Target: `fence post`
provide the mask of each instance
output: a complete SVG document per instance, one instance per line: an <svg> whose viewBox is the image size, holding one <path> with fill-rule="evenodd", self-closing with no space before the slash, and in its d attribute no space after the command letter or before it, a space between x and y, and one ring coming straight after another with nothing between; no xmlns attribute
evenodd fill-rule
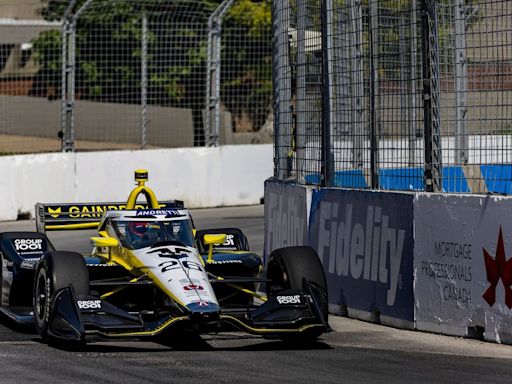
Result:
<svg viewBox="0 0 512 384"><path fill-rule="evenodd" d="M224 0L214 11L210 16L208 20L207 64L207 80L205 128L206 132L206 146L219 146L220 122L220 92L221 62L221 36L222 20L225 14L231 6L234 0Z"/></svg>
<svg viewBox="0 0 512 384"><path fill-rule="evenodd" d="M142 15L142 28L141 51L141 149L146 149L147 143L147 88L148 84L147 75L147 63L148 41L148 24L147 13L144 11Z"/></svg>
<svg viewBox="0 0 512 384"><path fill-rule="evenodd" d="M62 86L61 135L62 140L61 149L64 152L71 152L75 150L74 114L75 102L75 88L76 66L76 29L77 21L80 16L90 5L95 0L87 0L73 15L73 10L77 0L72 0L70 4L65 11L62 38Z"/></svg>
<svg viewBox="0 0 512 384"><path fill-rule="evenodd" d="M305 170L306 127L305 115L306 107L306 67L307 63L306 58L306 23L308 15L306 6L307 0L297 0L297 17L296 54L296 127L295 135L296 139L295 147L296 151L295 159L296 163L295 168L298 182L304 182Z"/></svg>
<svg viewBox="0 0 512 384"><path fill-rule="evenodd" d="M332 101L335 96L333 90L334 85L332 64L333 62L333 17L332 13L333 11L332 0L321 0L322 47L322 140L321 161L323 169L322 172L322 186L332 186L334 179L334 162L332 150L331 136L332 126L335 122L333 115Z"/></svg>
<svg viewBox="0 0 512 384"><path fill-rule="evenodd" d="M415 151L416 153L417 140L421 137L421 133L417 125L416 105L417 83L416 85L417 73L417 55L418 51L417 34L417 4L416 0L411 0L411 11L410 32L411 36L410 47L410 75L409 79L410 93L410 113L409 117L410 121L409 140L409 149L408 160L409 166L413 166L416 162L416 158Z"/></svg>
<svg viewBox="0 0 512 384"><path fill-rule="evenodd" d="M378 58L379 47L378 22L378 0L370 0L369 5L369 46L370 52L369 56L370 64L370 82L369 86L370 94L370 162L371 184L371 188L375 189L379 188L379 131L379 113L378 109L380 105L379 93Z"/></svg>
<svg viewBox="0 0 512 384"><path fill-rule="evenodd" d="M75 54L75 36L76 23L72 13L77 0L73 0L69 5L64 14L63 20L62 37L62 47L61 80L61 129L59 133L61 140L61 152L70 152L74 151L74 102Z"/></svg>
<svg viewBox="0 0 512 384"><path fill-rule="evenodd" d="M274 175L281 180L287 180L291 175L291 165L289 161L289 151L291 148L291 140L292 114L293 108L292 104L289 53L289 38L288 36L290 24L290 8L288 0L275 0L272 2L273 38L273 65L274 71L273 82L275 106L274 104L275 122L274 135L275 139L274 170Z"/></svg>
<svg viewBox="0 0 512 384"><path fill-rule="evenodd" d="M425 161L424 179L425 183L425 190L428 192L442 192L440 120L439 111L439 59L437 27L437 21L435 7L435 0L422 0L422 36L423 48L422 52L423 60L423 87L424 109L424 131L425 145L424 149Z"/></svg>
<svg viewBox="0 0 512 384"><path fill-rule="evenodd" d="M465 9L464 0L456 0L455 9L455 97L456 133L455 160L457 164L466 164L468 161L468 155L469 141L467 121L467 71L466 48L466 38Z"/></svg>
<svg viewBox="0 0 512 384"><path fill-rule="evenodd" d="M363 140L364 136L363 115L364 76L363 75L363 55L362 51L363 41L362 0L350 0L349 4L350 8L350 15L351 29L352 33L350 35L352 41L350 42L352 67L351 70L352 93L353 93L351 109L352 109L352 119L353 124L352 133L353 146L352 155L352 163L354 168L362 169L363 165Z"/></svg>
<svg viewBox="0 0 512 384"><path fill-rule="evenodd" d="M410 70L411 72L410 64L407 59L407 29L406 18L404 14L401 14L398 21L399 41L399 57L400 67L399 76L400 98L400 103L402 110L403 108L402 118L400 122L401 128L401 133L403 137L408 137L410 132L410 122L411 108L409 94L408 96L409 85L408 81L410 77Z"/></svg>

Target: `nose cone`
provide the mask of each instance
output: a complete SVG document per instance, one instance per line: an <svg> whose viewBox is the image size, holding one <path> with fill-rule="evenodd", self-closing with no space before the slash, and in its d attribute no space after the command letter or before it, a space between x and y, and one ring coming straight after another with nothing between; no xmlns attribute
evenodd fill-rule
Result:
<svg viewBox="0 0 512 384"><path fill-rule="evenodd" d="M197 301L199 302L194 302L187 305L187 308L193 313L216 313L220 312L220 307L218 304L205 301Z"/></svg>

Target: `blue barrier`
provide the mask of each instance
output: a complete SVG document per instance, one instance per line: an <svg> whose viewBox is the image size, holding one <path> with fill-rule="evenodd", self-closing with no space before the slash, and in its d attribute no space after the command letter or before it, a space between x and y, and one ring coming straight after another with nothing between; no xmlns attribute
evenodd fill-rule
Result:
<svg viewBox="0 0 512 384"><path fill-rule="evenodd" d="M481 168L482 177L484 178L488 191L493 193L512 194L512 165L508 164L501 164L499 165L482 165Z"/></svg>
<svg viewBox="0 0 512 384"><path fill-rule="evenodd" d="M424 170L420 167L414 167L410 168L385 168L379 170L379 180L380 188L384 190L411 191L424 191ZM512 194L512 164L488 164L490 165L480 165L482 177L486 185L488 191L492 193ZM443 179L442 183L443 187L443 192L450 193L471 193L468 183L463 170L461 166L444 166L442 170ZM352 169L352 170L336 171L334 179L334 187L357 188L369 188L362 169ZM320 174L314 173L305 176L306 184L319 185L321 180Z"/></svg>
<svg viewBox="0 0 512 384"><path fill-rule="evenodd" d="M379 172L379 180L381 189L388 190L408 190L419 191L424 190L423 173L423 168L401 168L399 169L381 169Z"/></svg>
<svg viewBox="0 0 512 384"><path fill-rule="evenodd" d="M443 192L467 193L471 192L468 186L462 167L458 166L448 166L443 168L442 172L443 176L442 182L443 188Z"/></svg>

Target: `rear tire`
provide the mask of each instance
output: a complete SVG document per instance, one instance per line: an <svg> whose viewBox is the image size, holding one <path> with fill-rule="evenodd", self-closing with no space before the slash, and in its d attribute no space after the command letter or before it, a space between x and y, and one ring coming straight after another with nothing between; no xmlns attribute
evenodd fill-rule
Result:
<svg viewBox="0 0 512 384"><path fill-rule="evenodd" d="M55 251L44 254L36 267L33 292L33 300L34 322L37 331L44 341L48 341L48 331L51 307L57 292L62 289L70 286L73 288L75 295L85 295L89 294L89 281L88 270L82 255L74 252L63 252Z"/></svg>
<svg viewBox="0 0 512 384"><path fill-rule="evenodd" d="M285 289L293 289L304 290L304 279L310 284L315 291L320 303L320 310L326 322L328 318L328 306L327 285L323 267L317 254L312 248L303 246L296 246L277 249L270 255L267 267L267 279L271 280L267 285L267 296L273 296ZM322 332L316 331L303 336L308 339L316 339Z"/></svg>

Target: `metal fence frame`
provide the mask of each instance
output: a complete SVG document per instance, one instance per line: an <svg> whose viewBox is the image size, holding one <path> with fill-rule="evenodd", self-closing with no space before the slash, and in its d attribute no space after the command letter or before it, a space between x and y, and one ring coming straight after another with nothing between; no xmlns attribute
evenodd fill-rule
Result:
<svg viewBox="0 0 512 384"><path fill-rule="evenodd" d="M511 46L505 37L495 37L496 42L479 38L483 29L498 35L512 32L512 23L497 28L485 18L509 17L512 10L505 0L493 0L489 2L461 0L412 0L408 2L383 3L373 0L366 3L358 0L280 0L274 2L273 17L275 128L275 178L307 184L359 188L413 190L440 192L512 193L511 176L507 176L512 146L507 137L497 137L492 130L492 120L503 121L512 109L511 102L490 105L488 101L505 97L511 85L500 85L500 75L507 81ZM305 80L312 65L308 61L309 49L314 43L321 54L321 120L311 120L313 107L307 108L308 92ZM468 50L485 52L493 50L496 62L494 72L485 72L468 58ZM319 145L320 157L308 156L308 150L314 145ZM496 169L483 169L493 158L501 158ZM395 178L395 187L385 185L390 178ZM402 174L391 174L398 168L402 168ZM486 126L475 128L482 119ZM476 68L470 75L467 68ZM468 81L479 83L470 87Z"/></svg>
<svg viewBox="0 0 512 384"><path fill-rule="evenodd" d="M272 122L268 111L272 109L270 63L271 55L270 22L266 17L258 22L263 31L251 37L251 46L246 49L244 32L254 21L239 11L245 7L263 7L257 11L266 15L271 2L228 0L215 2L188 0L52 0L40 13L41 19L27 20L1 19L0 27L10 28L1 44L3 65L6 60L5 55L13 36L29 36L24 49L31 52L31 72L21 69L16 72L1 73L0 106L6 110L0 134L5 134L1 152L11 153L7 140L17 140L16 153L58 150L59 142L62 151L122 149L187 146L216 146L224 144L242 144L272 140L265 132L258 134L257 129ZM99 89L95 97L84 79L84 59L89 66L98 65L101 78L96 82ZM130 74L126 96L115 89L123 59ZM237 93L261 96L258 115L248 106L249 97L239 107ZM236 60L235 64L228 61L239 49L247 55ZM261 73L261 56L269 62L267 73ZM40 70L50 60L52 69L41 76ZM21 111L28 107L33 112L20 120ZM49 116L40 127L37 114ZM183 95L172 96L172 87L179 88ZM171 117L180 112L186 124ZM36 86L41 88L29 95L25 89ZM248 110L252 113L245 121L239 116ZM159 136L168 135L163 142L155 138L155 128ZM120 64L111 64L111 54L116 59L116 53ZM37 77L52 76L35 85ZM22 141L34 143L25 150ZM246 71L251 80L243 84ZM167 78L179 84L164 84ZM38 146L38 138L44 138L44 145ZM127 37L113 36L126 31ZM38 54L42 61L32 64ZM51 28L52 36L42 35ZM60 114L58 110L56 100L60 100ZM109 119L118 121L109 126ZM41 48L48 50L41 56ZM94 23L98 18L105 23ZM32 28L29 33L21 28ZM45 104L45 98L53 103Z"/></svg>
<svg viewBox="0 0 512 384"><path fill-rule="evenodd" d="M75 108L76 50L76 36L77 22L81 16L97 0L87 0L76 10L76 0L72 0L69 5L64 15L62 33L63 58L62 63L62 102L61 123L62 152L75 152L75 130L74 117ZM233 4L234 0L224 0L214 11L210 16L208 22L207 74L205 103L206 108L204 129L207 146L219 146L220 116L220 59L222 20L225 14ZM147 98L148 73L147 68L148 46L148 23L146 14L142 14L141 63L141 98L140 149L147 149L147 132L148 126L147 109L148 105Z"/></svg>

